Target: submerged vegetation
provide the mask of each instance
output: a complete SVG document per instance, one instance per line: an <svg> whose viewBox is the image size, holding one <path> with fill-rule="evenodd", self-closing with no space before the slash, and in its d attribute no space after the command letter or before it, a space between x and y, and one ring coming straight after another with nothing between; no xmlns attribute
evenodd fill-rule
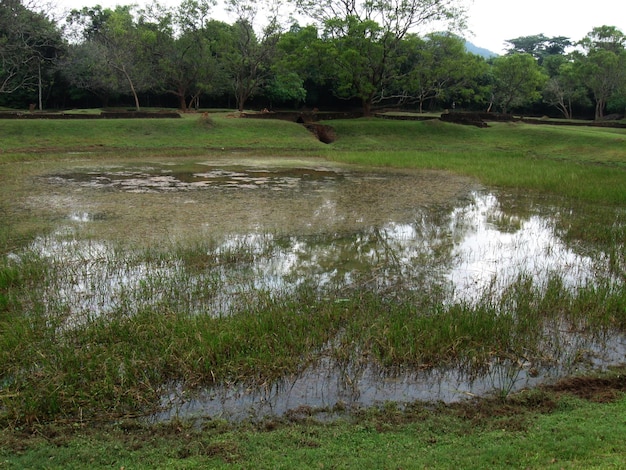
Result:
<svg viewBox="0 0 626 470"><path fill-rule="evenodd" d="M486 376L499 400L509 401L520 377L591 370L609 341L618 344L609 364L622 363L626 330L625 255L626 156L623 152L626 131L498 123L482 130L443 123L363 119L331 122L339 138L332 145L323 145L298 124L267 120L244 120L216 113L210 126L199 126L194 116L178 120L54 121L6 122L0 158L0 421L9 430L31 429L41 425L125 422L157 412L171 389L183 389L185 393L223 387L266 387L325 363L340 367L348 375L359 367L369 367L382 378L431 370L455 370L469 378ZM492 243L511 244L508 253L533 250L512 236L533 222L539 224L550 221L529 237L555 237L539 248L550 266L538 277L536 260L516 267L517 259L488 261L495 248L472 244L463 252L460 241L487 227L505 235ZM227 434L216 433L209 447L223 461L248 453ZM364 423L377 422L376 412L409 420L419 405L404 402L369 411ZM469 284L460 285L449 271L472 252L481 263L467 267ZM197 185L217 178L238 178L239 189L225 185L209 194ZM364 411L339 401L317 412L358 415ZM499 194L498 210L481 207L479 193ZM260 170L277 164L300 171L296 177L287 171L277 183L274 173ZM170 187L140 191L144 173ZM487 221L479 231L464 214L474 211ZM171 189L175 167L187 186ZM378 219L362 207L378 210L395 219ZM510 262L517 269L511 274L493 268ZM486 273L484 277L471 277L476 265ZM348 440L341 424L331 431ZM391 190L379 183L393 174ZM412 423L399 433L407 440ZM444 186L442 169L452 178ZM314 447L327 444L313 436Z"/></svg>

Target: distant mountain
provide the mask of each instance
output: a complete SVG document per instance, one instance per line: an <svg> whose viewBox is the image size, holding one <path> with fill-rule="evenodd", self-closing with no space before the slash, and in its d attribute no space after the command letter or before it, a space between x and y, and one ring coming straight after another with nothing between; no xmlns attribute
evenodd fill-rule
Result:
<svg viewBox="0 0 626 470"><path fill-rule="evenodd" d="M499 54L493 52L485 48L479 47L468 41L465 41L465 46L467 51L474 54L481 56L487 59L498 56Z"/></svg>

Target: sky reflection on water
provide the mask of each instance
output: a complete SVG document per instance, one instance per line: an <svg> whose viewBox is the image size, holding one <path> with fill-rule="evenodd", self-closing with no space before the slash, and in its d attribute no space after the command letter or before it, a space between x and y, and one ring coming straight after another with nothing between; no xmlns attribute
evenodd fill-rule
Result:
<svg viewBox="0 0 626 470"><path fill-rule="evenodd" d="M574 374L586 367L604 368L621 363L626 354L626 335L617 334L602 341L579 337L564 350L560 362L534 370L529 364L515 364L494 361L482 375L455 368L436 368L418 371L385 372L368 363L339 364L327 357L308 367L301 373L288 376L279 381L258 386L247 384L227 384L190 392L175 384L162 396L161 411L148 418L154 422L170 420L174 418L192 419L209 417L231 421L257 420L275 416L291 415L302 420L312 412L317 419L333 419L346 411L351 412L366 407L395 403L400 407L417 401L426 402L440 401L450 403L470 398L487 396L504 391L510 393L552 382L561 377ZM579 363L581 349L590 365Z"/></svg>
<svg viewBox="0 0 626 470"><path fill-rule="evenodd" d="M536 284L543 285L554 274L560 276L565 286L572 288L594 281L597 265L590 257L577 254L555 235L554 221L534 214L526 219L506 216L501 209L496 196L492 193L475 194L471 204L453 209L449 228L456 241L452 254L453 261L452 268L446 275L453 287L455 300L476 301L476 296L489 290L500 292L523 274L531 276ZM493 220L507 220L506 229L491 222Z"/></svg>
<svg viewBox="0 0 626 470"><path fill-rule="evenodd" d="M177 310L222 315L238 305L230 298L245 293L248 299L261 292L286 294L305 282L327 289L353 288L356 283L367 283L367 287L387 292L438 287L449 293L445 302L475 302L487 295L495 298L521 275L530 276L536 285L541 286L555 273L561 277L566 287L574 288L593 281L595 275L607 270L602 255L597 260L576 253L555 235L554 221L535 214L524 218L505 215L494 193L474 191L446 213L438 209L416 207L413 222L391 221L379 227L370 227L351 233L322 233L313 235L289 236L259 232L227 234L210 252L201 253L215 258L215 264L202 272L186 273L184 263L176 258L175 251L151 260L142 258L141 252L122 251L105 241L79 238L76 227L66 226L51 235L37 239L32 246L33 251L53 261L59 270L45 295L53 306L62 303L78 317L84 313L92 317L123 307L134 311L162 301L172 292L190 291L202 284L213 282L215 290L210 301L193 299L193 295L179 295ZM71 213L68 218L79 225L94 223L98 219L85 212ZM222 262L221 258L240 251L246 252L245 259L235 262Z"/></svg>
<svg viewBox="0 0 626 470"><path fill-rule="evenodd" d="M340 169L312 167L273 173L256 167L248 171L201 165L177 174L171 166L139 171L99 171L50 176L47 180L53 192L33 199L33 204L61 214L57 230L34 241L29 250L51 262L50 276L40 292L52 312L66 312L65 328L77 327L92 319L120 311L128 315L150 306L167 304L169 310L221 316L236 310L242 297L249 303L258 296L290 293L304 282L333 291L359 285L389 295L414 290L442 295L441 302L474 302L487 298L495 299L522 274L540 287L554 274L559 274L565 286L573 289L609 274L605 255L580 254L560 238L556 225L557 206L504 211L497 192L478 188L465 180L439 173L361 173ZM517 368L516 377L508 377L503 365L495 364L481 380L453 370L383 376L370 365L337 367L325 360L264 389L227 386L208 390L192 398L174 387L163 399L169 411L156 419L176 415L208 414L238 419L247 414L283 413L298 406L331 407L342 404L356 407L380 402L431 399L451 401L504 386L501 380L513 380L516 388L529 386L561 372L547 368L530 375L526 366ZM623 335L610 338L614 352L603 364L610 363L626 350ZM582 346L597 356L607 349L590 341ZM180 256L180 247L191 246L191 261Z"/></svg>

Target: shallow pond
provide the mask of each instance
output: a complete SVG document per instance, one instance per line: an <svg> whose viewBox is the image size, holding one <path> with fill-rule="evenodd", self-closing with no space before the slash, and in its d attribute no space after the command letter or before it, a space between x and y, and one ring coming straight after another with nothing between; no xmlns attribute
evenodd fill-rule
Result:
<svg viewBox="0 0 626 470"><path fill-rule="evenodd" d="M244 384L229 384L192 392L174 384L162 398L162 411L149 417L150 422L168 421L174 418L201 419L208 417L231 421L260 420L275 416L289 416L298 420L311 416L323 420L330 419L371 406L383 406L387 403L394 403L399 407L416 402L439 402L452 403L469 398L502 395L547 383L592 368L601 369L611 365L622 364L626 355L626 335L617 335L602 341L585 340L581 338L573 339L557 364L535 370L527 364L500 362L492 363L486 372L477 374L457 369L435 369L389 373L366 363L340 364L326 357L301 373L261 386L252 386ZM580 364L580 351L584 351L585 364Z"/></svg>
<svg viewBox="0 0 626 470"><path fill-rule="evenodd" d="M65 312L67 329L122 308L126 313L168 301L172 310L224 316L236 311L243 296L248 302L260 293L287 293L306 281L333 292L359 284L391 296L411 289L430 290L444 302L471 302L498 295L521 275L530 276L538 286L556 273L572 290L601 276L610 276L608 258L601 250L564 240L568 219L586 216L562 201L503 193L480 187L469 179L440 172L376 170L341 166L318 160L290 159L220 159L182 162L158 161L144 163L55 167L31 176L15 204L52 222L56 229L32 242L30 249L58 268L41 292L52 309ZM251 414L282 413L301 407L365 406L388 400L406 402L418 399L453 400L490 391L531 385L572 370L561 364L530 373L524 365L494 364L481 379L457 371L407 372L391 377L368 365L345 367L323 361L300 374L259 390L236 386L212 389L191 397L175 387L163 397L168 413L221 415L236 419ZM575 357L583 348L597 367L623 361L625 342L620 334L603 344L571 338L568 354ZM16 252L9 255L17 259L23 254Z"/></svg>
<svg viewBox="0 0 626 470"><path fill-rule="evenodd" d="M47 186L47 190L30 201L35 208L45 207L57 216L103 222L96 228L99 236L106 239L120 239L124 242L157 243L207 237L218 239L230 234L269 233L276 235L309 235L335 233L348 233L393 222L412 221L416 207L444 204L465 196L471 184L469 180L435 172L410 173L400 172L363 172L315 160L264 159L230 160L219 160L184 164L152 163L141 165L77 168L43 176L38 182Z"/></svg>

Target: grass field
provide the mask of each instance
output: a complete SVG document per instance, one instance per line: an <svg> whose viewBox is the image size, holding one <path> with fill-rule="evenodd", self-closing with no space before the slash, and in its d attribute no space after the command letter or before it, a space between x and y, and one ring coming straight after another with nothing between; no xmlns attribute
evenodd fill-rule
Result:
<svg viewBox="0 0 626 470"><path fill-rule="evenodd" d="M369 357L386 367L431 367L437 363L479 368L494 360L510 360L542 353L544 328L564 325L599 336L626 329L625 257L626 130L493 122L488 128L465 127L436 121L419 122L366 119L329 121L338 137L331 145L320 143L303 126L285 121L242 119L224 112L186 116L180 119L114 120L0 120L0 364L0 468L357 468L618 468L626 465L622 444L626 437L624 369L618 369L601 376L569 381L570 387L544 388L452 405L416 403L403 410L392 403L346 415L330 423L319 422L306 411L279 418L235 424L209 419L200 428L181 422L149 426L134 418L151 410L165 384L179 380L191 386L247 380L263 382L297 371L305 362L314 360L321 350L339 360ZM362 167L442 170L469 177L484 186L520 191L576 203L572 207L585 207L590 215L580 219L564 213L561 220L562 236L578 247L598 249L610 257L611 276L575 292L568 291L557 276L541 291L522 277L499 302L487 297L476 305L444 305L428 291L392 301L365 288L321 300L311 286L304 285L297 292L272 298L257 295L240 314L227 317L191 316L168 299L130 315L123 305L109 318L97 318L75 329L65 330L68 314L60 304L53 312L39 289L61 274L61 268L31 253L16 264L13 255L42 233L53 230L55 219L43 221L34 210L16 210L16 198L27 201L22 182L36 180L43 168L163 159L178 160L205 157L307 157ZM164 245L129 256L120 251L111 255L111 263L164 265L182 260L187 273L203 272L230 263L245 263L250 254L245 249L213 254L211 245L174 246ZM142 290L166 289L178 298L191 278L184 275L170 285L162 278L143 284ZM193 295L211 295L209 284Z"/></svg>

